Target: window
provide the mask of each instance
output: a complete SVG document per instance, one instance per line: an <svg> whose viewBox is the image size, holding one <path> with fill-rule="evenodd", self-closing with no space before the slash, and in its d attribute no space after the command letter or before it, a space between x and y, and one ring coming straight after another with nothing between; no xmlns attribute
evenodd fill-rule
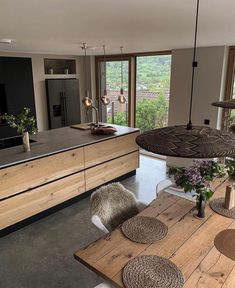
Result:
<svg viewBox="0 0 235 288"><path fill-rule="evenodd" d="M230 47L229 54L227 72L227 76L225 88L225 95L224 99L227 100L231 99L235 99L235 53L235 47ZM235 109L231 110L225 109L223 109L223 118L222 125L223 129L228 129L229 125L230 127L231 122L234 123L235 121Z"/></svg>
<svg viewBox="0 0 235 288"><path fill-rule="evenodd" d="M99 71L96 71L97 91L98 100L101 116L101 121L112 124L116 124L124 126L130 126L129 104L130 94L130 58L123 58L123 82L124 94L126 99L126 103L122 104L118 102L118 97L120 93L121 83L121 60L119 57L112 59L106 57L106 61L104 64L102 57L97 57L96 62L96 69ZM110 100L110 104L106 106L103 105L100 100L102 95L104 95L105 86Z"/></svg>
<svg viewBox="0 0 235 288"><path fill-rule="evenodd" d="M136 107L135 111L136 115L136 127L140 128L141 132L144 132L150 130L167 126L168 122L169 95L170 89L171 55L156 55L152 56L137 56L136 75Z"/></svg>
<svg viewBox="0 0 235 288"><path fill-rule="evenodd" d="M140 128L141 132L166 126L168 122L169 92L170 86L171 54L168 52L164 53L152 53L132 54L124 55L123 59L124 77L124 94L127 100L125 104L120 104L118 100L121 84L121 55L106 56L106 63L103 62L103 56L96 56L96 73L97 95L102 121L115 124L133 126ZM104 92L105 84L107 89L107 93L110 99L110 103L107 107L101 104L100 99Z"/></svg>
<svg viewBox="0 0 235 288"><path fill-rule="evenodd" d="M126 103L120 104L118 100L118 97L120 93L121 81L121 61L106 61L106 83L107 95L109 96L110 102L106 109L105 118L105 122L112 124L116 124L126 126L129 124L128 120L128 116L129 84L129 65L128 61L123 61L123 83L124 95L126 99Z"/></svg>

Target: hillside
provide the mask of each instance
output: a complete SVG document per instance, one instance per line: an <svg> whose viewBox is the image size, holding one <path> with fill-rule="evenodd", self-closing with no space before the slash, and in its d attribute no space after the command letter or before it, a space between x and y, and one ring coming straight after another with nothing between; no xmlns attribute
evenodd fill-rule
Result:
<svg viewBox="0 0 235 288"><path fill-rule="evenodd" d="M155 56L142 56L137 58L137 90L144 90L153 92L161 90L160 88L169 88L170 79L171 59L171 55L159 55ZM111 61L106 64L107 89L117 90L120 89L121 81L121 61ZM128 62L123 60L124 80L124 88L127 89L128 77Z"/></svg>

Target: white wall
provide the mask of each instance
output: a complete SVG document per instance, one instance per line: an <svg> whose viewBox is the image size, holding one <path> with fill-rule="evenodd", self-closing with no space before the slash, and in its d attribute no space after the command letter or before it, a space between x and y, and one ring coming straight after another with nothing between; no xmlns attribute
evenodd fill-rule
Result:
<svg viewBox="0 0 235 288"><path fill-rule="evenodd" d="M84 72L83 74L84 68L84 57L82 56L76 57L78 56L64 55L48 55L38 54L20 53L0 52L0 56L21 57L28 57L32 59L32 66L33 76L34 90L36 111L37 123L39 131L43 131L48 129L48 122L47 103L46 99L45 78L55 78L55 75L45 75L44 70L44 58L69 59L76 59L76 73L75 77L79 79L80 91L80 97L82 98L84 94ZM83 123L86 119L85 114L85 109L81 103L81 120ZM60 75L59 77L67 78L72 76L68 75Z"/></svg>
<svg viewBox="0 0 235 288"><path fill-rule="evenodd" d="M220 46L218 47L208 47L198 48L197 55L198 66L195 71L195 80L192 115L192 121L194 125L204 125L204 120L209 118L211 127L220 128L221 110L211 105L212 102L222 100L223 98L228 50L225 46ZM187 124L188 120L189 108L190 93L192 66L192 49L179 49L172 51L172 60L171 81L170 92L169 115L169 125L182 125ZM167 165L189 165L191 161L180 158L167 157Z"/></svg>

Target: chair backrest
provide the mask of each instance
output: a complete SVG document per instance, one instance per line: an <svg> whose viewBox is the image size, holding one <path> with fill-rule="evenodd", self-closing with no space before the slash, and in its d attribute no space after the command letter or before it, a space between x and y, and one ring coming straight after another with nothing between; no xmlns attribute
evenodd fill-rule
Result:
<svg viewBox="0 0 235 288"><path fill-rule="evenodd" d="M128 219L136 215L139 211L137 205L137 201L134 195L129 191L125 187L119 183L113 183L108 185L103 186L94 192L91 197L91 215L97 215L106 228L111 231L117 227L122 223Z"/></svg>
<svg viewBox="0 0 235 288"><path fill-rule="evenodd" d="M163 180L157 184L156 189L156 195L157 197L159 193L168 187L172 185L172 181L170 179L166 179L164 180Z"/></svg>

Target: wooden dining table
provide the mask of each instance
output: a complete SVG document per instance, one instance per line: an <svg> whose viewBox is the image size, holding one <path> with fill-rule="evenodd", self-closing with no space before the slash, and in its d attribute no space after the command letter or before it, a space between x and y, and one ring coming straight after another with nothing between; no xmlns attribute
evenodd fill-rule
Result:
<svg viewBox="0 0 235 288"><path fill-rule="evenodd" d="M145 209L139 215L154 217L160 220L168 226L168 235L163 239L153 244L141 244L133 242L125 237L121 231L120 227L80 250L74 254L75 259L82 263L87 267L102 277L116 287L124 287L122 280L122 271L126 264L132 259L141 255L156 255L167 258L176 264L183 273L185 281L184 288L235 288L235 261L234 261L220 253L214 246L214 237L221 231L227 229L235 229L235 219L227 218L216 213L207 204L206 211L206 217L203 219L198 219L193 215L196 214L195 203L180 197L166 193L162 193ZM230 181L226 179L221 183L217 182L214 184L215 188L215 198L224 196L226 187Z"/></svg>

